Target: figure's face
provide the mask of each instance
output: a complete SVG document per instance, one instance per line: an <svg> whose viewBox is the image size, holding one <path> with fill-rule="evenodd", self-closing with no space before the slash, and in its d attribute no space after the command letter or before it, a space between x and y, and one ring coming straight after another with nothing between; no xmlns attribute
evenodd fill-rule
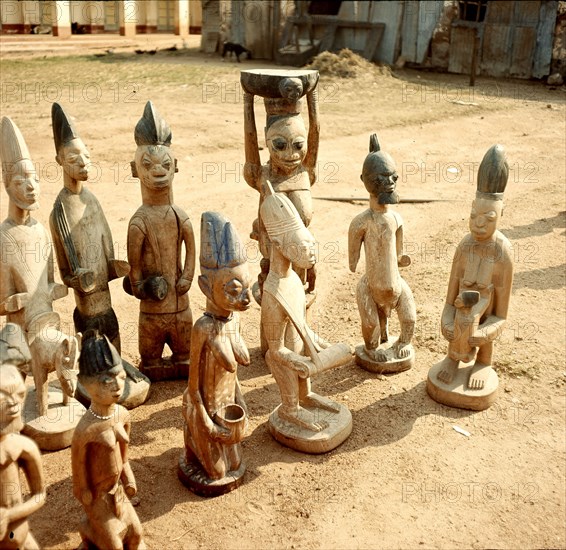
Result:
<svg viewBox="0 0 566 550"><path fill-rule="evenodd" d="M59 153L56 158L58 162L62 167L64 172L73 180L78 181L86 181L89 175L90 159L90 154L85 144L79 137L68 142L61 147Z"/></svg>
<svg viewBox="0 0 566 550"><path fill-rule="evenodd" d="M305 226L300 229L286 233L280 243L280 249L284 256L296 266L304 269L308 269L314 266L316 262L316 255L315 248L316 242L312 234Z"/></svg>
<svg viewBox="0 0 566 550"><path fill-rule="evenodd" d="M11 200L20 208L27 210L36 210L39 206L39 193L40 191L39 180L32 161L28 159L24 159L15 163L11 168L9 180L6 186L6 190Z"/></svg>
<svg viewBox="0 0 566 550"><path fill-rule="evenodd" d="M163 189L169 187L173 181L175 170L175 164L169 148L161 145L153 146L139 146L136 152L135 159L137 174L141 182L146 188L153 189Z"/></svg>
<svg viewBox="0 0 566 550"><path fill-rule="evenodd" d="M486 199L476 199L472 205L469 221L470 232L476 241L481 242L491 240L497 228L498 222L502 211L503 205L502 201L497 201Z"/></svg>
<svg viewBox="0 0 566 550"><path fill-rule="evenodd" d="M3 365L0 369L0 433L11 433L18 432L21 428L21 417L22 409L26 393L26 387L22 377L16 367L9 365Z"/></svg>
<svg viewBox="0 0 566 550"><path fill-rule="evenodd" d="M301 95L303 90L303 86L301 80L297 78L285 78L280 85L280 91L283 98L289 99L293 101L297 101Z"/></svg>
<svg viewBox="0 0 566 550"><path fill-rule="evenodd" d="M105 406L108 406L117 403L122 395L125 385L126 375L121 362L110 369L92 377L87 377L81 380L91 398L92 402Z"/></svg>
<svg viewBox="0 0 566 550"><path fill-rule="evenodd" d="M382 193L393 193L395 190L398 177L395 164L391 158L385 157L374 163L374 169L370 171L369 170L362 175L362 180L369 192L375 195L378 195Z"/></svg>
<svg viewBox="0 0 566 550"><path fill-rule="evenodd" d="M293 116L278 121L271 125L266 134L266 139L272 165L278 168L284 172L291 172L301 165L307 153L307 133L302 118L298 116Z"/></svg>
<svg viewBox="0 0 566 550"><path fill-rule="evenodd" d="M212 283L212 301L219 307L227 311L244 311L248 309L251 301L250 284L250 277L247 264L243 264L235 267L219 269L213 276Z"/></svg>

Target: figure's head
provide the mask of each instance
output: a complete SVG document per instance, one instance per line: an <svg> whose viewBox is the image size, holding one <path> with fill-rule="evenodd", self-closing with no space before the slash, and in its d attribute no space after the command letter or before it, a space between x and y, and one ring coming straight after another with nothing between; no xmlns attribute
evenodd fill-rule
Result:
<svg viewBox="0 0 566 550"><path fill-rule="evenodd" d="M273 117L273 120L268 123L266 130L266 141L270 156L270 161L272 166L277 168L284 173L290 173L299 167L303 162L307 152L307 132L301 115L290 115L292 116Z"/></svg>
<svg viewBox="0 0 566 550"><path fill-rule="evenodd" d="M91 402L104 406L108 406L118 402L124 390L126 376L120 355L105 335L100 335L97 331L89 330L84 333L79 363L79 372L78 379L85 388L91 398Z"/></svg>
<svg viewBox="0 0 566 550"><path fill-rule="evenodd" d="M469 222L469 228L475 240L480 242L492 239L497 229L499 220L503 211L503 194L507 184L509 169L504 149L501 145L493 145L486 153L479 167L478 176L476 198L473 202Z"/></svg>
<svg viewBox="0 0 566 550"><path fill-rule="evenodd" d="M292 101L297 101L301 96L303 92L303 86L302 81L298 78L290 77L282 79L279 85L279 90L283 98L288 99Z"/></svg>
<svg viewBox="0 0 566 550"><path fill-rule="evenodd" d="M56 161L62 168L64 173L73 181L86 181L89 175L90 159L90 154L86 146L78 134L70 117L58 103L53 103L52 108L52 124L54 140L56 152Z"/></svg>
<svg viewBox="0 0 566 550"><path fill-rule="evenodd" d="M370 143L369 152L364 161L362 172L360 177L369 193L378 198L379 204L396 204L400 201L395 189L398 176L395 163L389 154L381 151L376 133L370 136Z"/></svg>
<svg viewBox="0 0 566 550"><path fill-rule="evenodd" d="M3 116L1 130L1 143L2 175L6 191L13 203L19 208L30 211L39 208L39 195L40 191L39 180L34 166L31 160L27 146L19 129L10 118Z"/></svg>
<svg viewBox="0 0 566 550"><path fill-rule="evenodd" d="M176 162L171 153L170 147L172 138L172 134L169 126L156 110L151 101L147 101L143 115L136 126L134 135L137 146L132 172L134 176L139 178L143 186L150 190L158 190L167 188L171 186L176 170Z"/></svg>
<svg viewBox="0 0 566 550"><path fill-rule="evenodd" d="M250 276L243 252L243 246L237 233L230 222L221 214L214 212L203 212L201 219L201 237L200 258L201 274L198 279L200 288L207 298L219 308L226 312L247 310L251 302L250 287Z"/></svg>
<svg viewBox="0 0 566 550"><path fill-rule="evenodd" d="M0 332L0 364L8 363L17 367L25 372L29 371L29 367L31 362L31 355L27 341L22 328L17 324L9 322L4 326Z"/></svg>
<svg viewBox="0 0 566 550"><path fill-rule="evenodd" d="M23 423L21 419L22 409L26 393L26 387L22 376L20 372L13 364L3 362L0 366L0 434L19 433L23 427Z"/></svg>
<svg viewBox="0 0 566 550"><path fill-rule="evenodd" d="M310 269L316 262L315 246L316 242L313 236L303 223L295 207L286 195L274 192L270 182L266 182L267 193L260 209L260 215L272 245L277 247L284 256L299 268Z"/></svg>

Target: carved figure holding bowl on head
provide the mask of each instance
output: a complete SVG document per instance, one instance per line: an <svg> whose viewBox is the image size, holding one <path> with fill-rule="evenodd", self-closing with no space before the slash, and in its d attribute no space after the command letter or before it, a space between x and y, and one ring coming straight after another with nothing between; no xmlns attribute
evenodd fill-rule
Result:
<svg viewBox="0 0 566 550"><path fill-rule="evenodd" d="M312 331L306 321L306 298L301 280L292 268L293 263L304 269L312 267L316 260L314 249L315 240L302 221L290 199L284 194L275 192L268 180L260 211L260 215L271 242L270 271L264 283L261 310L261 324L268 346L265 359L278 385L282 402L271 414L269 420L270 431L276 440L285 445L302 452L313 453L327 452L341 444L350 434L352 427L351 414L345 406L315 393L311 389L311 377L327 370L348 364L352 359L350 347L345 344L329 344Z"/></svg>
<svg viewBox="0 0 566 550"><path fill-rule="evenodd" d="M10 118L3 116L1 130L1 150L3 181L9 197L8 216L0 226L0 242L2 253L0 268L0 315L5 315L9 323L20 325L32 356L31 369L23 367L22 375L33 374L35 389L28 392L24 414L24 433L34 439L43 450L58 450L70 445L73 431L84 409L73 397L76 387L76 361L78 353L77 339L60 331L60 317L53 309L52 302L67 295L67 287L54 281L54 264L52 244L46 229L29 214L39 207L39 181L26 144L20 131ZM56 370L61 389L48 384L48 373Z"/></svg>
<svg viewBox="0 0 566 550"><path fill-rule="evenodd" d="M18 549L31 550L40 548L29 528L28 517L44 505L46 496L41 456L38 446L32 439L19 434L23 426L21 414L26 392L26 386L18 369L9 357L3 357L0 366L0 488L0 549ZM19 469L23 470L29 489L29 495L24 500ZM25 349L22 354L29 356L29 350Z"/></svg>
<svg viewBox="0 0 566 550"><path fill-rule="evenodd" d="M293 204L305 226L309 227L313 214L311 187L316 183L316 166L318 154L320 127L318 113L318 96L317 87L319 75L316 70L272 70L258 69L241 72L241 82L244 92L245 165L244 174L246 182L260 193L259 209L264 199L265 182L270 181L275 192L285 194ZM260 215L253 225L252 238L258 240L262 257L260 274L254 296L260 302L263 283L269 271L270 240ZM256 95L263 97L266 111L265 139L269 153L268 163L261 164L254 109L254 99ZM314 294L316 273L314 266L307 269L294 265L303 283L307 285L307 293ZM309 123L308 133L301 113L302 99L305 95L307 102Z"/></svg>
<svg viewBox="0 0 566 550"><path fill-rule="evenodd" d="M416 309L411 289L400 274L399 267L410 266L410 257L403 253L403 219L389 206L400 201L395 187L398 177L394 161L389 154L380 150L377 134L370 136L370 151L363 164L361 179L370 195L370 207L352 220L349 230L349 268L355 273L363 243L366 257L366 272L359 282L357 288L357 302L361 320L364 345L356 347L356 363L370 372L393 373L409 369L414 363L414 350L411 342L416 324ZM397 312L401 332L397 339L392 339L388 329L388 321L393 309Z"/></svg>
<svg viewBox="0 0 566 550"><path fill-rule="evenodd" d="M508 180L509 168L503 147L495 144L486 153L479 167L476 197L473 202L469 222L470 232L459 244L453 259L446 300L441 319L442 334L448 341L448 352L445 358L430 369L427 380L427 391L432 398L440 403L454 407L475 410L484 410L494 403L497 396L498 378L493 366L494 341L501 333L506 322L512 289L513 275L512 247L508 240L498 229L498 224L503 211L503 194Z"/></svg>
<svg viewBox="0 0 566 550"><path fill-rule="evenodd" d="M72 464L73 494L83 506L85 514L79 528L82 541L80 548L119 549L145 549L141 524L130 500L137 492L137 485L128 458L128 449L130 438L130 413L118 403L124 389L126 376L120 356L107 337L89 329L84 335L79 365L79 378L91 398L90 407L79 423L73 437L71 452Z"/></svg>
<svg viewBox="0 0 566 550"><path fill-rule="evenodd" d="M188 377L192 318L188 293L192 283L195 267L195 246L193 230L189 217L184 211L173 203L172 183L177 167L170 148L172 137L170 126L160 117L152 103L148 100L143 115L135 129L135 140L138 145L132 167L133 176L140 179L142 198L143 203L130 220L128 230L128 258L131 268L125 289L140 300L139 333L140 370L153 381ZM162 358L165 343L169 346L173 354L170 362ZM183 250L185 257L182 264Z"/></svg>
<svg viewBox="0 0 566 550"><path fill-rule="evenodd" d="M56 153L56 160L63 170L63 187L56 199L50 217L50 226L62 282L74 290L76 306L73 316L76 331L82 333L94 328L107 336L120 354L121 348L118 320L112 306L109 282L117 278L127 276L130 268L127 262L115 258L112 234L103 210L97 198L84 184L88 181L91 162L89 150L80 137L70 117L57 102L52 107L52 124ZM124 394L121 398L121 403L128 408L138 406L147 399L149 391L149 380L128 362L123 360L127 376ZM77 395L88 406L90 398L79 384Z"/></svg>
<svg viewBox="0 0 566 550"><path fill-rule="evenodd" d="M247 424L247 410L238 378L238 365L249 365L250 357L245 343L240 332L239 312L247 310L251 302L250 278L240 239L231 223L220 214L213 212L204 212L201 219L200 275L198 280L199 286L206 297L206 311L193 327L191 339L191 359L188 386L183 395L183 407L185 448L179 460L178 475L182 482L194 492L202 496L216 496L235 489L242 483L245 470L241 448Z"/></svg>

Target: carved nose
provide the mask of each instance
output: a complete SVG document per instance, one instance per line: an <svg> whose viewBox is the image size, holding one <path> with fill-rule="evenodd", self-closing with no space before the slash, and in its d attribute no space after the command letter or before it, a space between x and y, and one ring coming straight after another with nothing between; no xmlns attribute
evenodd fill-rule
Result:
<svg viewBox="0 0 566 550"><path fill-rule="evenodd" d="M246 289L245 292L242 293L241 301L245 306L249 305L249 304L251 300L251 296L250 289Z"/></svg>

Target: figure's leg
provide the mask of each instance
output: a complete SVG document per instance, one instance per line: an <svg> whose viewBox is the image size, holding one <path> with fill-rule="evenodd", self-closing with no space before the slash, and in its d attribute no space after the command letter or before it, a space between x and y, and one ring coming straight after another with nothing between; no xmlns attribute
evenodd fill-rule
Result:
<svg viewBox="0 0 566 550"><path fill-rule="evenodd" d="M375 331L380 321L377 306L374 301L369 290L368 280L365 274L360 280L357 286L356 295L358 308L361 320L362 332L366 351L371 355L380 344L380 334Z"/></svg>
<svg viewBox="0 0 566 550"><path fill-rule="evenodd" d="M129 501L124 501L124 507L123 520L127 525L129 522L129 526L123 542L123 547L129 550L145 550L146 546L143 537L143 530L139 519L132 505Z"/></svg>
<svg viewBox="0 0 566 550"><path fill-rule="evenodd" d="M31 345L32 365L32 369L36 391L36 396L39 416L43 416L47 414L48 404L48 375L47 368L48 358L44 357L41 357L43 351L41 344L40 336L38 336ZM44 360L46 364L43 364Z"/></svg>
<svg viewBox="0 0 566 550"><path fill-rule="evenodd" d="M40 548L37 542L33 536L31 532L28 532L27 536L23 544L22 549L25 550L39 550Z"/></svg>
<svg viewBox="0 0 566 550"><path fill-rule="evenodd" d="M163 315L140 312L139 319L138 340L139 350L141 358L140 368L149 368L156 367L161 365L163 350L166 336L163 325Z"/></svg>
<svg viewBox="0 0 566 550"><path fill-rule="evenodd" d="M487 381L492 370L493 342L488 342L479 348L476 359L472 369L468 383L468 389L475 390L479 390L483 389Z"/></svg>
<svg viewBox="0 0 566 550"><path fill-rule="evenodd" d="M179 365L188 365L190 358L190 341L192 326L192 313L189 305L184 311L178 312L171 315L173 316L170 329L168 333L169 343L173 353L172 359L174 364Z"/></svg>
<svg viewBox="0 0 566 550"><path fill-rule="evenodd" d="M315 414L308 410L300 406L300 393L306 391L306 385L301 388L298 374L288 365L278 359L274 358L271 350L268 350L265 358L278 385L282 401L279 411L279 416L283 419L302 428L316 432L321 431L327 427L328 423L318 420Z"/></svg>
<svg viewBox="0 0 566 550"><path fill-rule="evenodd" d="M414 333L416 321L416 309L414 299L411 290L403 278L401 279L402 287L402 292L397 305L397 313L399 320L401 331L396 347L396 354L397 358L405 358L409 356L411 351L411 343Z"/></svg>

